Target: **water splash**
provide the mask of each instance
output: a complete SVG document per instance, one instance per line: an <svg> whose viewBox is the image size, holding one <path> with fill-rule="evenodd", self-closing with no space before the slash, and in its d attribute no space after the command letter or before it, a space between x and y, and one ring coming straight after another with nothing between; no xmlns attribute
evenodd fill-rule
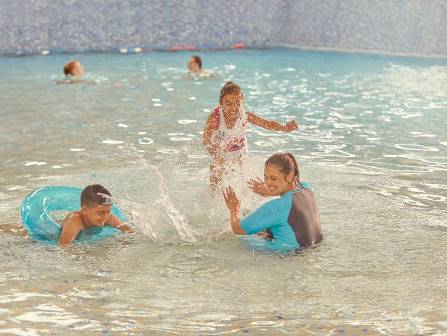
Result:
<svg viewBox="0 0 447 336"><path fill-rule="evenodd" d="M129 213L130 221L141 233L155 241L168 241L175 237L179 237L181 241L191 243L197 241L198 233L192 229L185 217L175 206L171 199L165 179L157 166L148 163L141 152L139 152L135 146L131 145L129 154L133 156L136 162L146 171L150 170L158 179L158 190L154 192L159 194L154 201L150 202L138 203L122 200L118 201ZM173 234L169 229L164 223L169 223L176 230ZM157 208L157 212L152 210Z"/></svg>

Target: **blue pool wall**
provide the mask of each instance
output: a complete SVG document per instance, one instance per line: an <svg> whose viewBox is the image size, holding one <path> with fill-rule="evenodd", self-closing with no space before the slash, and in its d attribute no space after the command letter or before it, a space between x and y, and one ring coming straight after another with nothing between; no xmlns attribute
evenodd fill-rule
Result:
<svg viewBox="0 0 447 336"><path fill-rule="evenodd" d="M167 49L180 45L191 45L202 49L225 48L241 43L251 47L273 47L284 46L374 52L447 56L447 1L443 0L248 0L237 1L205 0L12 0L0 0L0 54L19 54L40 53L45 50L58 52L100 51L141 48L148 50L157 49Z"/></svg>

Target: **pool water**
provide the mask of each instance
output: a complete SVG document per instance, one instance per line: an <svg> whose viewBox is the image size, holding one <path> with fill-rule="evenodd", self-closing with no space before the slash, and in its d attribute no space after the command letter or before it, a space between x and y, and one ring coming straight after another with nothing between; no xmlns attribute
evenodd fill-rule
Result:
<svg viewBox="0 0 447 336"><path fill-rule="evenodd" d="M227 334L280 335L442 335L447 329L446 235L447 193L447 59L404 58L278 49L200 52L206 69L218 74L214 77L191 79L184 76L189 53L158 52L129 55L92 53L88 54L0 58L0 217L2 223L20 223L19 209L22 198L41 185L78 185L100 183L107 186L129 217L136 233L88 245L61 248L46 246L5 233L0 236L0 333L20 335L65 334L145 334L220 335ZM284 123L295 118L301 126L296 133L280 133L249 126L248 134L250 155L245 173L235 174L226 183L235 186L247 212L265 200L248 192L243 182L250 177L262 176L263 161L276 151L289 151L297 157L302 179L314 185L320 209L324 242L295 256L279 256L248 252L237 237L230 233L229 217L222 198L208 189L208 157L201 143L205 119L218 102L220 88L229 79L243 87L247 109L263 117ZM76 58L84 65L88 78L97 82L93 85L55 85L61 77L63 64Z"/></svg>

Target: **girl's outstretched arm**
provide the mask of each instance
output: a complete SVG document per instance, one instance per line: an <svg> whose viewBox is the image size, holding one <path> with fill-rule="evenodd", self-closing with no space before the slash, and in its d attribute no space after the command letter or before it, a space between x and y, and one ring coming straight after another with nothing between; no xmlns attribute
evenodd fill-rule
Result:
<svg viewBox="0 0 447 336"><path fill-rule="evenodd" d="M249 112L247 112L247 120L252 124L256 125L265 129L278 131L289 132L293 131L298 129L298 125L296 121L294 120L290 121L285 124L281 124L277 122L270 120L265 119L258 116L253 113Z"/></svg>

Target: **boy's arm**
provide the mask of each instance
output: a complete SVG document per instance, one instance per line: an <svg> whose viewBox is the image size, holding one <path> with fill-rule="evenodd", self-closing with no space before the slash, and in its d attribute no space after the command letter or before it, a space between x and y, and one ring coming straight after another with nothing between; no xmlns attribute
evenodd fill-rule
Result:
<svg viewBox="0 0 447 336"><path fill-rule="evenodd" d="M106 225L108 225L118 229L122 231L130 231L130 227L126 224L122 222L122 221L112 214L111 215L110 213L109 218L106 223Z"/></svg>
<svg viewBox="0 0 447 336"><path fill-rule="evenodd" d="M215 114L213 111L209 116L206 122L204 130L203 139L203 143L205 147L211 156L216 156L218 152L218 146L212 144L211 142L211 138L213 133L216 128L216 125Z"/></svg>
<svg viewBox="0 0 447 336"><path fill-rule="evenodd" d="M295 120L289 122L285 124L281 124L277 122L270 120L265 119L258 116L250 112L247 112L247 121L253 124L266 129L278 131L289 132L293 131L297 129L298 129L298 125Z"/></svg>
<svg viewBox="0 0 447 336"><path fill-rule="evenodd" d="M59 244L64 246L74 241L79 233L82 229L82 225L79 221L74 218L66 218L62 226L62 231L59 238Z"/></svg>

